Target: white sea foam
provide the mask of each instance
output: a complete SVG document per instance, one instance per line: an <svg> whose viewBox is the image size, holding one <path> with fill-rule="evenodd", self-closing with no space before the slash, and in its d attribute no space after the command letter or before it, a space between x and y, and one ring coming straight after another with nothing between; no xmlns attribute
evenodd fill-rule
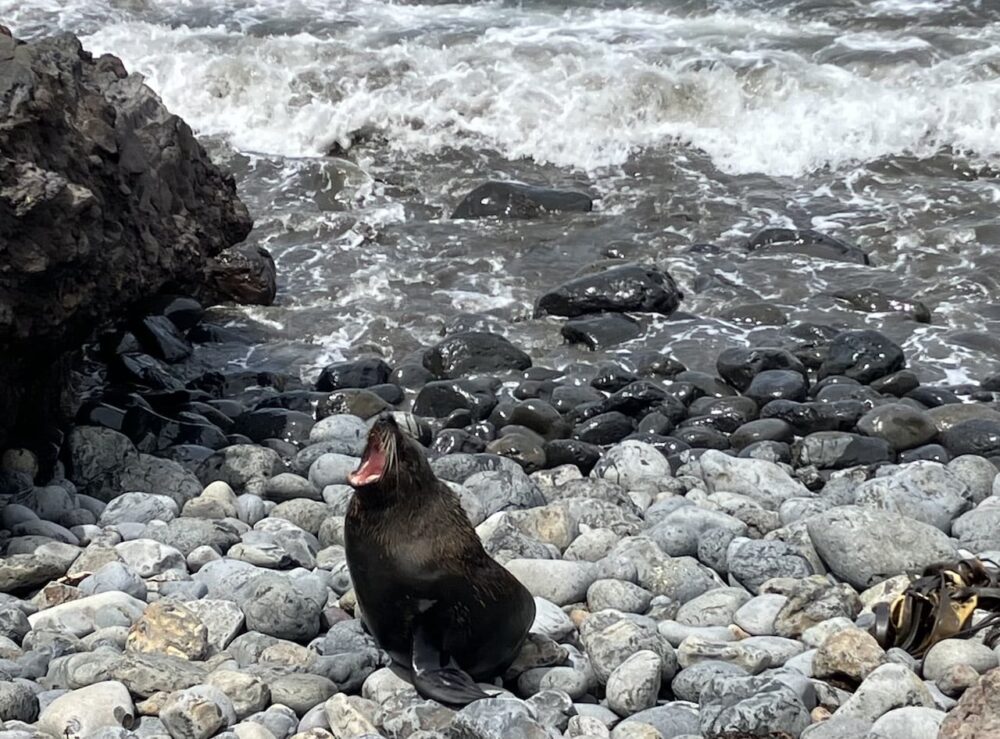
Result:
<svg viewBox="0 0 1000 739"><path fill-rule="evenodd" d="M933 65L838 65L814 62L810 46L834 47L873 52L922 48L931 42L913 33L872 31L842 34L828 24L748 11L685 17L646 9L579 9L563 11L497 5L400 5L374 0L355 2L212 2L196 12L187 0L156 2L155 14L138 1L106 6L107 21L84 40L93 50L117 53L201 133L224 135L241 150L289 156L314 156L360 129L377 129L398 152L435 154L449 147L491 148L511 159L523 158L591 171L623 164L637 150L680 142L704 149L723 172L790 175L903 153L927 156L946 145L984 157L1000 156L1000 78L982 71L1000 58L1000 26L976 30L980 48L960 56L936 55ZM39 0L36 15L49 5L58 25L91 27L87 20L100 12L90 2ZM171 13L217 25L167 25L157 21ZM0 17L9 17L16 28L25 13L0 0ZM902 12L921 4L897 0L878 4L884 12ZM301 19L294 34L280 20ZM798 51L794 39L808 42Z"/></svg>

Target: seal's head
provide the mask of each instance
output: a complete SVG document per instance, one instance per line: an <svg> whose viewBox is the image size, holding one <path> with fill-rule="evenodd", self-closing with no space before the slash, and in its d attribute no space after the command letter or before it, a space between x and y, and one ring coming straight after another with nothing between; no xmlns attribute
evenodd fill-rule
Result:
<svg viewBox="0 0 1000 739"><path fill-rule="evenodd" d="M417 442L404 433L391 415L386 414L379 418L370 430L360 466L350 474L348 481L356 489L362 492L373 490L385 492L394 492L400 490L414 490L426 485L428 479L434 480L434 476L423 452Z"/></svg>

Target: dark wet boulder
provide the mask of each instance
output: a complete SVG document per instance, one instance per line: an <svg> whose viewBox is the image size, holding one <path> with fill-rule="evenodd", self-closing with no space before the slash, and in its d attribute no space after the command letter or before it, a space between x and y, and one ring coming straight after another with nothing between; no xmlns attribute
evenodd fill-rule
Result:
<svg viewBox="0 0 1000 739"><path fill-rule="evenodd" d="M495 216L509 218L535 218L549 212L590 212L593 207L593 202L589 195L574 191L545 188L514 182L491 181L477 187L465 196L452 214L452 219L465 219Z"/></svg>
<svg viewBox="0 0 1000 739"><path fill-rule="evenodd" d="M821 259L867 265L869 261L867 254L858 247L811 229L764 228L753 235L750 239L748 245L750 251L766 254L800 254Z"/></svg>
<svg viewBox="0 0 1000 739"><path fill-rule="evenodd" d="M940 434L940 442L955 457L968 454L986 457L1000 456L1000 421L984 418L964 421L952 426Z"/></svg>
<svg viewBox="0 0 1000 739"><path fill-rule="evenodd" d="M785 349L774 347L743 347L726 349L717 357L716 368L719 376L741 392L747 389L756 375L767 370L792 370L807 378L807 370L801 361L790 352Z"/></svg>
<svg viewBox="0 0 1000 739"><path fill-rule="evenodd" d="M735 324L748 327L771 326L781 326L788 323L788 318L784 311L772 304L766 303L750 303L736 306L723 312L722 319Z"/></svg>
<svg viewBox="0 0 1000 739"><path fill-rule="evenodd" d="M561 333L567 343L583 345L592 350L600 350L620 344L636 338L642 334L642 328L638 321L622 313L603 313L567 320L561 328Z"/></svg>
<svg viewBox="0 0 1000 739"><path fill-rule="evenodd" d="M630 418L619 412L610 412L595 416L584 421L576 426L573 431L573 438L579 441L597 445L609 445L619 442L634 431L634 423Z"/></svg>
<svg viewBox="0 0 1000 739"><path fill-rule="evenodd" d="M139 312L146 315L167 317L181 332L189 330L198 324L203 318L205 311L201 303L191 297L166 294L158 294L144 299L138 302L134 308Z"/></svg>
<svg viewBox="0 0 1000 739"><path fill-rule="evenodd" d="M506 339L498 334L479 332L469 332L451 335L425 352L423 358L423 365L435 376L444 379L456 379L468 375L501 373L527 370L532 364L529 356Z"/></svg>
<svg viewBox="0 0 1000 739"><path fill-rule="evenodd" d="M544 447L547 465L551 467L556 467L566 464L576 465L583 475L588 476L601 457L601 450L599 446L575 439L560 439L547 442Z"/></svg>
<svg viewBox="0 0 1000 739"><path fill-rule="evenodd" d="M844 469L857 466L875 465L889 462L894 459L894 452L891 445L883 439L862 436L855 434L831 431L810 434L794 444L793 453L798 466L814 466L820 469Z"/></svg>
<svg viewBox="0 0 1000 739"><path fill-rule="evenodd" d="M954 404L960 404L962 401L955 393L945 388L929 386L920 386L907 393L904 397L918 402L928 408L934 408L945 405Z"/></svg>
<svg viewBox="0 0 1000 739"><path fill-rule="evenodd" d="M109 375L115 381L157 390L179 390L182 386L181 382L158 360L148 355L140 353L128 353L119 355L109 363Z"/></svg>
<svg viewBox="0 0 1000 739"><path fill-rule="evenodd" d="M632 264L628 264L573 279L545 294L539 299L536 307L537 313L561 316L572 318L592 313L609 312L642 312L669 315L677 309L683 297L674 280L668 273L655 268Z"/></svg>
<svg viewBox="0 0 1000 739"><path fill-rule="evenodd" d="M444 455L460 453L473 454L485 452L487 442L462 429L454 428L445 428L437 433L430 449L437 454Z"/></svg>
<svg viewBox="0 0 1000 739"><path fill-rule="evenodd" d="M672 436L688 445L691 449L704 449L725 450L730 448L731 444L726 434L714 428L707 426L690 426L685 428L680 428L674 431Z"/></svg>
<svg viewBox="0 0 1000 739"><path fill-rule="evenodd" d="M809 402L803 403L787 400L773 400L761 409L761 418L782 420L789 424L797 434L803 435L819 431L847 431L852 429L865 412L865 406L858 400L843 400L832 402Z"/></svg>
<svg viewBox="0 0 1000 739"><path fill-rule="evenodd" d="M915 373L909 370L900 370L872 382L870 387L877 392L884 395L891 395L897 397L902 397L919 387L920 383Z"/></svg>
<svg viewBox="0 0 1000 739"><path fill-rule="evenodd" d="M300 444L308 442L310 431L315 424L312 414L280 408L260 408L244 415L238 419L235 425L235 432L246 436L255 442L259 443L266 439L277 439Z"/></svg>
<svg viewBox="0 0 1000 739"><path fill-rule="evenodd" d="M136 337L145 351L152 355L169 363L174 363L182 361L191 355L193 348L191 343L171 320L165 316L149 315L136 321L133 330Z"/></svg>
<svg viewBox="0 0 1000 739"><path fill-rule="evenodd" d="M819 379L834 375L844 375L865 384L886 376L903 368L905 364L905 356L900 346L881 333L873 330L845 331L835 337L829 346L827 358L819 369Z"/></svg>
<svg viewBox="0 0 1000 739"><path fill-rule="evenodd" d="M750 385L744 392L745 396L755 401L758 405L762 406L773 400L782 399L796 401L803 401L807 398L808 381L801 373L790 370L773 369L764 371L754 377Z"/></svg>
<svg viewBox="0 0 1000 739"><path fill-rule="evenodd" d="M568 413L582 405L589 403L598 403L604 400L605 396L598 390L589 386L561 385L553 390L550 401L555 409L563 414Z"/></svg>
<svg viewBox="0 0 1000 739"><path fill-rule="evenodd" d="M434 418L444 418L456 410L464 409L470 411L474 420L478 421L486 419L497 403L496 394L488 383L470 380L442 380L428 383L422 387L414 402L413 413L418 416Z"/></svg>
<svg viewBox="0 0 1000 739"><path fill-rule="evenodd" d="M591 382L592 387L605 392L614 393L640 378L635 373L615 361L605 361L598 364L596 373Z"/></svg>
<svg viewBox="0 0 1000 739"><path fill-rule="evenodd" d="M373 357L334 363L327 366L323 369L316 383L316 390L327 392L347 388L368 388L389 382L392 370L386 362L380 358Z"/></svg>
<svg viewBox="0 0 1000 739"><path fill-rule="evenodd" d="M675 384L687 383L694 386L697 391L695 397L707 396L713 398L719 398L737 395L737 391L723 380L708 373L688 370L680 373L673 379Z"/></svg>
<svg viewBox="0 0 1000 739"><path fill-rule="evenodd" d="M925 412L901 403L892 403L875 408L860 419L857 424L858 431L865 435L884 439L897 451L909 449L927 444L937 436L937 430L931 417Z"/></svg>
<svg viewBox="0 0 1000 739"><path fill-rule="evenodd" d="M213 304L232 303L268 306L273 304L277 291L277 271L273 258L263 246L248 244L242 244L219 254L210 261L196 291L198 297Z"/></svg>
<svg viewBox="0 0 1000 739"><path fill-rule="evenodd" d="M746 423L737 428L730 436L730 442L733 448L741 450L753 444L764 441L777 442L789 444L794 440L794 429L786 422L777 418L768 418L755 420Z"/></svg>
<svg viewBox="0 0 1000 739"><path fill-rule="evenodd" d="M922 323L929 323L931 319L931 311L925 304L919 301L888 295L874 288L862 288L853 290L839 291L833 294L837 300L857 311L871 313L900 313L910 316L914 321Z"/></svg>
<svg viewBox="0 0 1000 739"><path fill-rule="evenodd" d="M107 54L96 59L70 34L54 35L27 44L0 33L0 153L0 241L4 246L4 268L0 281L0 440L19 422L29 431L40 422L55 422L77 402L68 392L69 352L76 350L98 326L124 317L137 301L168 288L203 282L205 267L216 255L247 237L253 222L237 195L234 180L217 169L184 121L169 112L138 75L129 75L119 59Z"/></svg>

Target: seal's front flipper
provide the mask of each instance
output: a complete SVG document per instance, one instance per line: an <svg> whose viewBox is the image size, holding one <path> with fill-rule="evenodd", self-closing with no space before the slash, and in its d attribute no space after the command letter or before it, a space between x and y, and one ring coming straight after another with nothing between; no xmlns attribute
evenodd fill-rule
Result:
<svg viewBox="0 0 1000 739"><path fill-rule="evenodd" d="M435 640L433 630L428 627L425 619L421 618L416 625L414 631L412 651L412 661L413 683L418 692L424 697L443 703L453 705L464 705L490 696L477 686L473 679L442 651L439 638Z"/></svg>

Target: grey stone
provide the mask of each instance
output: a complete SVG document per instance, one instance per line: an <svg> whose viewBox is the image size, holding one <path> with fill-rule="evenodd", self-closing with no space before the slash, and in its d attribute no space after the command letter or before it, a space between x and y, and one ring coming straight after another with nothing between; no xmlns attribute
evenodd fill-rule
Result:
<svg viewBox="0 0 1000 739"><path fill-rule="evenodd" d="M344 485L348 483L349 476L360 464L361 459L343 454L328 453L322 455L309 467L308 480L313 487L321 491L328 485Z"/></svg>
<svg viewBox="0 0 1000 739"><path fill-rule="evenodd" d="M269 517L284 519L291 522L301 529L308 532L314 536L318 535L322 523L334 512L323 502L305 499L297 499L280 503L270 512Z"/></svg>
<svg viewBox="0 0 1000 739"><path fill-rule="evenodd" d="M298 723L298 719L293 711L285 706L273 705L264 711L251 715L246 722L258 723L276 737L289 737L294 733Z"/></svg>
<svg viewBox="0 0 1000 739"><path fill-rule="evenodd" d="M576 627L567 614L557 605L543 598L535 597L536 615L530 630L531 633L544 635L556 641L560 641L576 631Z"/></svg>
<svg viewBox="0 0 1000 739"><path fill-rule="evenodd" d="M123 563L117 562L109 562L92 575L89 576L79 583L78 588L85 595L93 595L98 593L118 591L126 593L139 600L145 600L147 593L146 585L142 578L133 570Z"/></svg>
<svg viewBox="0 0 1000 739"><path fill-rule="evenodd" d="M155 540L174 548L185 557L198 546L209 545L224 553L240 539L240 522L233 520L210 520L186 517L174 519L166 523L155 521L147 525L143 533L144 537Z"/></svg>
<svg viewBox="0 0 1000 739"><path fill-rule="evenodd" d="M586 598L589 607L592 612L611 609L632 613L645 613L648 608L653 597L651 593L636 585L625 581L610 579L604 579L593 582L587 591Z"/></svg>
<svg viewBox="0 0 1000 739"><path fill-rule="evenodd" d="M962 515L953 522L952 533L959 541L961 546L977 554L991 550L1000 550L1000 497L990 497L974 509Z"/></svg>
<svg viewBox="0 0 1000 739"><path fill-rule="evenodd" d="M143 492L166 496L172 499L178 508L182 507L186 501L200 494L202 485L198 478L177 461L140 453L138 459L129 461L121 475L121 490Z"/></svg>
<svg viewBox="0 0 1000 739"><path fill-rule="evenodd" d="M728 514L694 505L684 505L674 510L657 521L647 533L663 551L672 556L693 556L699 553L699 541L705 532L715 529L720 529L730 532L735 536L743 536L747 534L748 528L744 522ZM647 511L647 522L656 506Z"/></svg>
<svg viewBox="0 0 1000 739"><path fill-rule="evenodd" d="M267 516L267 510L263 500L260 496L252 494L245 493L237 496L236 505L238 519L248 525L252 526Z"/></svg>
<svg viewBox="0 0 1000 739"><path fill-rule="evenodd" d="M895 709L888 712L874 722L864 739L938 739L939 730L946 714L942 711L930 708L913 706Z"/></svg>
<svg viewBox="0 0 1000 739"><path fill-rule="evenodd" d="M674 678L671 684L671 690L678 699L698 703L703 688L714 678L718 676L744 676L748 674L745 669L732 663L710 660L694 664L679 671Z"/></svg>
<svg viewBox="0 0 1000 739"><path fill-rule="evenodd" d="M310 431L309 436L310 445L327 442L339 442L344 445L345 453L359 458L363 452L368 433L368 427L362 419L350 414L337 414L322 419L315 424Z"/></svg>
<svg viewBox="0 0 1000 739"><path fill-rule="evenodd" d="M115 546L114 550L123 563L140 577L145 578L151 578L168 573L186 574L187 570L186 562L183 553L172 546L150 539L137 539L132 541L125 541Z"/></svg>
<svg viewBox="0 0 1000 739"><path fill-rule="evenodd" d="M848 701L839 708L834 715L839 718L856 718L873 722L893 709L910 706L934 707L934 701L930 692L921 680L912 672L904 666L896 664L886 664L876 669L868 675Z"/></svg>
<svg viewBox="0 0 1000 739"><path fill-rule="evenodd" d="M639 650L630 656L610 673L606 686L606 694L609 708L624 717L655 706L659 692L662 676L662 661L660 655L650 650Z"/></svg>
<svg viewBox="0 0 1000 739"><path fill-rule="evenodd" d="M70 468L79 491L106 502L123 491L122 481L126 468L139 462L139 455L133 444L125 435L106 428L86 426L78 426L73 429L67 440Z"/></svg>
<svg viewBox="0 0 1000 739"><path fill-rule="evenodd" d="M124 684L134 696L149 697L160 691L171 692L188 688L204 682L206 671L203 665L177 657L158 654L146 654L129 652L115 659L111 664L109 677Z"/></svg>
<svg viewBox="0 0 1000 739"><path fill-rule="evenodd" d="M116 592L105 592L60 604L31 615L28 620L34 630L50 630L69 633L79 637L84 636L96 630L116 616L120 616L126 624L134 623L141 615L146 607L146 603L124 593Z"/></svg>
<svg viewBox="0 0 1000 739"><path fill-rule="evenodd" d="M794 479L777 464L758 459L731 457L716 450L709 450L700 457L697 464L698 472L708 492L728 492L742 494L752 498L771 510L776 510L784 500L793 497L804 497L810 494L802 483Z"/></svg>
<svg viewBox="0 0 1000 739"><path fill-rule="evenodd" d="M268 479L285 470L279 454L272 449L248 444L238 444L229 446L215 453L202 462L197 471L199 480L205 485L217 480L225 481L238 493L263 494Z"/></svg>
<svg viewBox="0 0 1000 739"><path fill-rule="evenodd" d="M507 469L490 470L473 473L462 482L465 489L481 503L484 517L488 517L500 511L537 507L545 505L546 501L538 487L524 471L517 467L517 470Z"/></svg>
<svg viewBox="0 0 1000 739"><path fill-rule="evenodd" d="M90 737L104 727L122 727L131 728L137 713L127 689L121 682L105 681L65 693L52 701L41 713L38 724L40 729L54 736L71 736Z"/></svg>
<svg viewBox="0 0 1000 739"><path fill-rule="evenodd" d="M235 711L229 697L218 688L208 685L201 685L172 693L163 704L159 716L173 739L205 739L215 735L219 730L237 723Z"/></svg>
<svg viewBox="0 0 1000 739"><path fill-rule="evenodd" d="M319 630L319 615L326 602L319 602L295 580L275 574L260 574L239 587L237 601L245 614L247 629L280 638L295 641L304 641L315 637Z"/></svg>
<svg viewBox="0 0 1000 739"><path fill-rule="evenodd" d="M723 587L710 590L694 598L681 606L677 612L676 619L680 623L692 626L727 626L733 623L733 616L752 596L741 588L733 588Z"/></svg>
<svg viewBox="0 0 1000 739"><path fill-rule="evenodd" d="M229 644L242 630L245 620L243 612L235 603L225 600L202 599L189 602L185 604L186 608L197 616L205 626L207 630L207 637L210 655L220 652L226 648Z"/></svg>
<svg viewBox="0 0 1000 739"><path fill-rule="evenodd" d="M779 680L767 677L716 676L702 690L700 722L701 733L706 736L723 735L727 733L744 733L752 736L785 733L797 738L810 723L809 711L795 690Z"/></svg>
<svg viewBox="0 0 1000 739"><path fill-rule="evenodd" d="M741 543L737 539L731 546L728 561L729 574L754 594L758 594L762 585L772 578L780 577L800 579L815 574L811 565L798 549L782 541L772 540L747 540Z"/></svg>
<svg viewBox="0 0 1000 739"><path fill-rule="evenodd" d="M806 630L815 625L838 617L853 620L861 610L862 604L857 594L848 584L832 584L824 577L814 576L803 580L793 581L772 581L767 588L769 592L786 596L788 600L778 613L775 622L776 633L780 636L795 638L801 636Z"/></svg>
<svg viewBox="0 0 1000 739"><path fill-rule="evenodd" d="M4 680L0 682L0 722L13 721L33 722L37 719L39 711L39 702L35 692L25 685L18 682Z"/></svg>
<svg viewBox="0 0 1000 739"><path fill-rule="evenodd" d="M176 517L179 511L177 503L170 496L139 492L131 492L123 494L112 499L105 508L99 519L99 525L104 526L126 522L145 523L154 520L168 521Z"/></svg>
<svg viewBox="0 0 1000 739"><path fill-rule="evenodd" d="M287 706L301 716L314 707L323 704L337 691L337 687L331 680L319 675L295 673L279 677L269 682L273 703Z"/></svg>
<svg viewBox="0 0 1000 739"><path fill-rule="evenodd" d="M936 437L938 432L933 420L927 413L904 403L891 403L873 408L857 422L857 430L866 435L883 439L898 451L914 448L930 442Z"/></svg>
<svg viewBox="0 0 1000 739"><path fill-rule="evenodd" d="M237 720L242 720L251 715L263 711L271 702L271 693L269 687L261 677L247 673L229 669L219 669L207 676L206 683L218 689L227 695L233 707Z"/></svg>
<svg viewBox="0 0 1000 739"><path fill-rule="evenodd" d="M544 690L556 690L564 692L572 699L576 700L582 698L593 687L591 677L583 670L570 666L553 666L528 669L519 676L517 682L519 695L530 696Z"/></svg>
<svg viewBox="0 0 1000 739"><path fill-rule="evenodd" d="M928 650L923 662L923 672L924 678L939 684L950 668L956 665L966 665L972 668L978 674L982 675L998 666L998 656L996 652L983 644L967 639L946 639L937 643Z"/></svg>
<svg viewBox="0 0 1000 739"><path fill-rule="evenodd" d="M747 602L737 610L733 617L733 622L749 634L756 636L777 635L775 623L779 614L788 602L788 598L783 595L772 593L765 593L755 597Z"/></svg>
<svg viewBox="0 0 1000 739"><path fill-rule="evenodd" d="M563 558L567 560L596 562L604 558L613 548L617 544L621 537L610 529L598 529L587 527L576 538L563 553Z"/></svg>
<svg viewBox="0 0 1000 739"><path fill-rule="evenodd" d="M29 554L13 554L8 551L7 555L0 559L0 593L10 592L33 586L41 585L65 575L74 562L81 555L81 548L58 542L49 542L37 547Z"/></svg>
<svg viewBox="0 0 1000 739"><path fill-rule="evenodd" d="M651 619L623 614L615 611L604 611L593 615L584 623L581 638L599 681L604 685L614 670L627 660L629 656L641 650L650 650L660 657L662 668L662 679L671 680L677 669L677 660L672 645L657 631L656 622Z"/></svg>
<svg viewBox="0 0 1000 739"><path fill-rule="evenodd" d="M887 511L875 511L853 506L835 508L811 518L806 522L809 533L816 550L833 573L858 588L864 588L873 583L904 572L919 571L931 564L956 558L957 550L945 534L930 525Z"/></svg>
<svg viewBox="0 0 1000 739"><path fill-rule="evenodd" d="M591 473L591 477L608 480L619 485L626 490L638 490L645 489L658 490L663 482L673 476L669 462L654 446L640 441L628 440L613 446L603 454Z"/></svg>
<svg viewBox="0 0 1000 739"><path fill-rule="evenodd" d="M801 735L801 739L859 739L864 738L873 723L862 719L835 716L824 721L810 725Z"/></svg>
<svg viewBox="0 0 1000 739"><path fill-rule="evenodd" d="M950 532L952 520L969 508L969 491L965 483L945 466L935 462L917 461L898 468L893 474L880 476L860 484L855 491L855 504L876 509L892 511L932 525L946 533Z"/></svg>
<svg viewBox="0 0 1000 739"><path fill-rule="evenodd" d="M514 736L525 739L555 739L561 735L556 730L548 731L537 722L527 704L521 701L507 698L490 698L475 701L456 713L449 735L452 739L508 739Z"/></svg>
<svg viewBox="0 0 1000 739"><path fill-rule="evenodd" d="M965 483L968 489L967 498L973 505L977 505L991 495L993 486L998 476L997 469L993 463L983 457L971 455L964 455L955 458L948 462L947 469Z"/></svg>
<svg viewBox="0 0 1000 739"><path fill-rule="evenodd" d="M615 727L612 736L616 739L620 736L617 732L623 727L644 725L652 727L661 736L668 739L678 739L684 735L698 734L699 714L697 705L683 702L672 702L640 712L623 721ZM625 735L651 739L649 734L642 733L637 735Z"/></svg>
<svg viewBox="0 0 1000 739"><path fill-rule="evenodd" d="M539 559L515 559L506 563L506 568L535 596L544 598L558 605L585 601L588 589L598 577L598 569L593 563Z"/></svg>
<svg viewBox="0 0 1000 739"><path fill-rule="evenodd" d="M751 637L738 641L722 641L710 640L695 636L690 636L681 643L677 651L678 661L682 668L706 661L720 661L738 665L754 675L768 668L781 666L788 660L804 651L803 645L797 641L775 637Z"/></svg>
<svg viewBox="0 0 1000 739"><path fill-rule="evenodd" d="M280 473L266 482L263 494L266 499L281 502L301 498L316 500L322 500L321 491L307 478L291 473Z"/></svg>

